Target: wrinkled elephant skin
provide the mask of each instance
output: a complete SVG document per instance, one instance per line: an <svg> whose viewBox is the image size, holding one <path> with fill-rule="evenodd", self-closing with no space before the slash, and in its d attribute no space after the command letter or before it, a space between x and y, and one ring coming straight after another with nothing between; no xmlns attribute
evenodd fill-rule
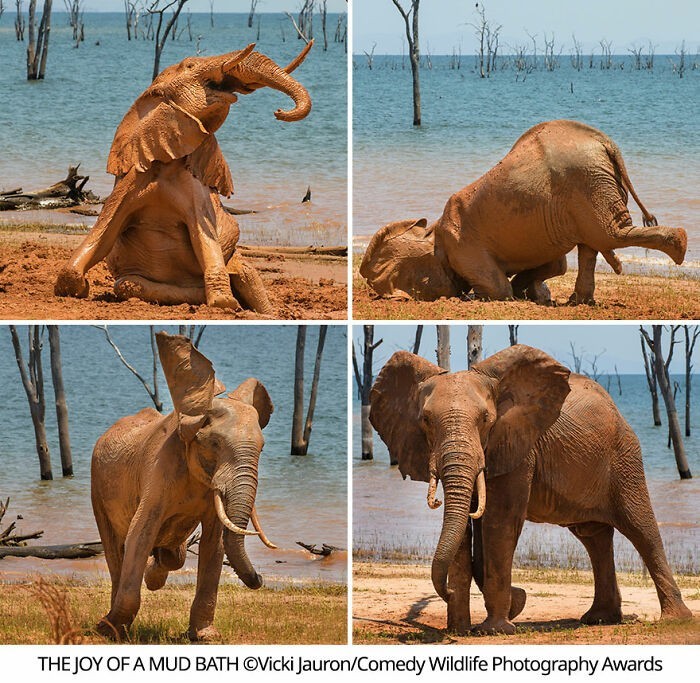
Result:
<svg viewBox="0 0 700 683"><path fill-rule="evenodd" d="M273 407L264 385L251 377L224 398L215 397L226 389L215 377L211 363L184 337L157 333L158 350L175 410L164 416L151 407L119 420L98 439L93 452L91 492L92 504L112 582L110 611L98 625L98 631L108 637L123 640L139 609L142 580L151 591L164 587L169 572L184 566L188 539L201 523L196 591L190 614L188 634L192 640L216 640L219 634L213 624L217 593L224 553L241 580L250 588L259 588L263 582L248 559L243 543L244 535L259 533L264 538L254 510L257 481L258 460L264 441L261 430L267 425ZM251 519L257 531L245 529Z"/></svg>
<svg viewBox="0 0 700 683"><path fill-rule="evenodd" d="M616 273L623 271L614 249L633 246L665 252L677 265L684 261L688 238L682 228L660 226L643 205L633 188L618 146L602 132L579 122L561 120L542 123L524 133L502 161L480 178L450 197L440 218L428 227L425 219L402 221L385 226L373 238L360 265L360 273L379 296L408 296L422 301L473 293L479 298L493 300L529 298L543 304L552 302L544 281L567 272L566 254L578 247L578 276L569 303L594 303L594 273L597 256L600 252ZM626 204L630 193L643 213L643 227L634 226Z"/></svg>
<svg viewBox="0 0 700 683"><path fill-rule="evenodd" d="M601 385L587 378L573 373L542 351L517 344L462 372L449 373L418 356L402 351L396 352L382 369L371 391L371 421L405 477L428 482L428 504L432 509L440 505L435 496L438 481L444 489L444 515L442 529L432 563L432 579L435 589L448 605L448 629L461 633L470 629L469 588L473 576L483 593L488 618L474 629L478 633L514 632L513 618L525 607L525 591L510 585L513 555L525 519L565 526L583 543L591 559L595 588L592 606L580 619L585 623L619 623L623 616L613 557L613 530L617 530L629 539L640 554L656 586L663 618L691 617L669 568L647 490L639 441Z"/></svg>
<svg viewBox="0 0 700 683"><path fill-rule="evenodd" d="M54 287L55 295L84 298L90 293L86 273L104 258L115 280L115 293L119 299L137 298L160 304L201 304L235 310L245 307L266 316L274 313L259 274L235 252L240 233L236 220L224 210L219 195L230 196L234 189L231 174L214 134L223 123L238 94L248 94L266 85L292 97L294 109L274 112L278 119L290 122L305 118L312 109L308 92L289 75L306 57L311 43L284 69L265 56L252 51L254 46L215 57L191 57L162 71L147 90L133 104L118 127L108 159L107 170L116 176L115 185L96 223L59 274Z"/></svg>

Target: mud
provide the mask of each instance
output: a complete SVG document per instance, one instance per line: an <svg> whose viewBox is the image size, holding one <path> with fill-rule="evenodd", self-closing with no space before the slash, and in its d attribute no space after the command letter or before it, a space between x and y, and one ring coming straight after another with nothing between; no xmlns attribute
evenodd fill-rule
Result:
<svg viewBox="0 0 700 683"><path fill-rule="evenodd" d="M0 319L22 320L56 319L111 320L260 319L264 317L249 311L229 312L203 305L162 306L133 299L118 302L113 291L113 279L103 261L89 272L90 294L86 299L60 298L53 294L54 281L61 267L81 240L81 236L50 233L4 232L0 234ZM248 258L249 262L259 270L276 313L275 319L345 319L347 315L347 262L345 258L312 254L296 254Z"/></svg>

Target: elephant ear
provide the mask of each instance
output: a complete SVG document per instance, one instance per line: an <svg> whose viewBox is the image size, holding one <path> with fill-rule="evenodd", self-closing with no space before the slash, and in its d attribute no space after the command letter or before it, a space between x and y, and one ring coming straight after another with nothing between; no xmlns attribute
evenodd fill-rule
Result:
<svg viewBox="0 0 700 683"><path fill-rule="evenodd" d="M134 167L140 172L147 170L155 161L166 162L181 158L193 153L210 135L200 120L169 99L165 98L159 86L152 86L141 95L131 107L117 129L107 162L107 172L121 177Z"/></svg>
<svg viewBox="0 0 700 683"><path fill-rule="evenodd" d="M243 382L233 391L228 394L229 398L241 401L256 408L259 418L259 422L261 429L267 425L274 408L269 395L263 384L254 378L249 378Z"/></svg>
<svg viewBox="0 0 700 683"><path fill-rule="evenodd" d="M234 190L233 183L229 167L218 144L215 136L211 134L187 157L186 166L193 176L199 180L204 186L216 189L218 193L226 197L230 197Z"/></svg>
<svg viewBox="0 0 700 683"><path fill-rule="evenodd" d="M205 422L215 394L223 386L216 381L214 370L210 361L196 349L187 337L159 332L156 337L161 362L177 417L180 437L186 442L190 442Z"/></svg>
<svg viewBox="0 0 700 683"><path fill-rule="evenodd" d="M570 371L544 352L524 345L515 345L496 354L472 367L472 371L491 380L494 386L497 415L496 421L491 430L486 448L486 477L492 478L512 471L524 461L537 440L552 426L559 416L563 403L570 391L569 380Z"/></svg>
<svg viewBox="0 0 700 683"><path fill-rule="evenodd" d="M426 380L445 371L421 357L405 351L398 351L393 355L380 372L371 390L370 401L371 406L369 420L387 446L393 461L398 461L401 474L417 481L429 481L429 448L420 421L421 402L419 396L420 384Z"/></svg>

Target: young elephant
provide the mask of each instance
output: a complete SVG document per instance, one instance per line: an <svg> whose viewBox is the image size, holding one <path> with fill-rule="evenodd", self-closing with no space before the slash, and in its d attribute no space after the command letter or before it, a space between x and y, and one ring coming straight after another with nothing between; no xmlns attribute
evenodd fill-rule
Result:
<svg viewBox="0 0 700 683"><path fill-rule="evenodd" d="M191 57L165 69L133 104L118 127L108 158L107 170L116 176L115 186L93 228L59 274L54 289L56 296L86 297L90 289L85 274L104 258L115 280L115 292L120 299L135 297L160 304L201 304L237 310L241 305L268 316L273 310L258 273L235 253L239 232L237 221L224 210L219 195L230 196L233 191L231 175L214 133L223 124L238 94L248 94L267 85L292 97L295 105L290 111L277 110L274 115L282 121L298 121L310 113L311 101L306 89L289 75L303 62L311 46L311 41L284 70L249 45L246 49L212 57Z"/></svg>
<svg viewBox="0 0 700 683"><path fill-rule="evenodd" d="M668 565L647 490L639 441L601 385L583 376L575 375L540 350L520 345L499 352L466 372L448 373L424 359L404 351L396 352L382 369L372 389L370 420L398 463L402 476L429 483L428 504L434 508L441 504L434 499L438 481L442 482L445 499L443 526L432 564L432 580L436 591L448 605L448 628L462 634L470 628L469 589L472 573L484 596L487 618L474 631L514 633L512 620L525 606L525 591L511 586L511 571L514 552L525 519L566 526L584 545L590 557L594 575L595 593L592 606L580 619L585 623L618 623L622 620L621 598L616 579L613 555L613 529L625 535L639 552L655 584L660 602L662 619L690 617ZM473 553L469 529L470 518L474 519ZM476 487L477 509L470 513Z"/></svg>
<svg viewBox="0 0 700 683"><path fill-rule="evenodd" d="M257 485L258 460L264 441L261 431L268 423L273 407L264 385L251 377L224 398L214 398L226 388L216 379L211 363L184 337L157 333L158 350L175 410L165 417L150 407L118 421L96 442L92 459L92 504L112 581L111 609L97 627L101 634L122 639L138 612L142 579L151 591L164 587L169 571L181 568L185 561L187 540L200 523L202 527L199 549L197 587L191 609L188 633L191 640L207 641L219 638L213 622L224 551L239 578L251 589L261 588L262 580L249 561L244 545L244 535L258 534L267 545L274 547L262 533L254 507ZM250 518L256 531L245 530Z"/></svg>
<svg viewBox="0 0 700 683"><path fill-rule="evenodd" d="M601 132L582 123L562 120L542 123L525 132L502 161L476 181L450 197L440 218L428 227L426 219L401 221L384 226L373 238L360 266L360 273L380 296L405 296L427 300L460 295L473 290L476 297L499 300L526 296L543 304L552 301L545 280L566 273L566 254L578 246L578 275L570 303L594 303L594 268L599 251L618 275L623 269L613 249L632 246L661 250L679 264L683 262L688 241L682 228L658 226L655 217L643 206L630 181L620 151L613 141ZM644 227L634 227L627 206L628 191L642 210Z"/></svg>

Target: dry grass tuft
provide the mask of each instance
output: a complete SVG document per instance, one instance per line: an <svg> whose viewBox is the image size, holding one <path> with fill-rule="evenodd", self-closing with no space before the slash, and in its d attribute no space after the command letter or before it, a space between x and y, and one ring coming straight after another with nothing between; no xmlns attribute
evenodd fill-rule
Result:
<svg viewBox="0 0 700 683"><path fill-rule="evenodd" d="M37 599L45 611L49 620L53 642L62 645L69 645L82 644L84 640L83 630L74 626L76 619L71 603L67 586L47 582L42 576L24 588Z"/></svg>

